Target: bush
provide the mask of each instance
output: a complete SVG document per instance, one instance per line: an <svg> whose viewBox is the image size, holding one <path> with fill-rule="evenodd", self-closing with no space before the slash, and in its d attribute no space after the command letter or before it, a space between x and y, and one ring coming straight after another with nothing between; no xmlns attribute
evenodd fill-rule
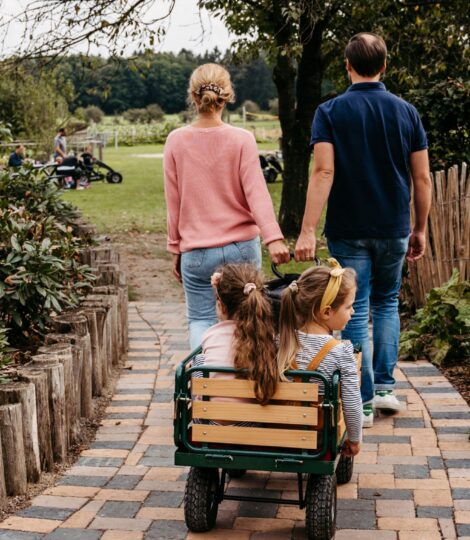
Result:
<svg viewBox="0 0 470 540"><path fill-rule="evenodd" d="M160 105L156 104L151 104L147 106L145 110L147 111L147 118L149 123L152 121L159 121L163 119L164 117L164 112Z"/></svg>
<svg viewBox="0 0 470 540"><path fill-rule="evenodd" d="M274 98L274 99L269 100L269 114L277 116L279 113L279 102L278 98Z"/></svg>
<svg viewBox="0 0 470 540"><path fill-rule="evenodd" d="M242 105L240 109L240 114L242 114L243 107L244 107L247 113L253 113L257 114L260 112L260 108L256 102L249 100L245 100L242 104Z"/></svg>
<svg viewBox="0 0 470 540"><path fill-rule="evenodd" d="M164 119L164 112L162 108L157 104L152 104L144 108L137 108L129 109L123 113L124 118L130 123L147 124L153 121L158 121Z"/></svg>
<svg viewBox="0 0 470 540"><path fill-rule="evenodd" d="M10 330L8 336L11 346L20 347L40 337L45 330L53 313L78 305L81 296L91 285L94 278L89 267L80 264L80 254L85 245L83 240L74 236L70 222L76 215L76 209L61 199L59 188L39 172L25 167L16 175L7 170L0 175L0 269L0 316L1 326Z"/></svg>
<svg viewBox="0 0 470 540"><path fill-rule="evenodd" d="M470 355L470 282L466 281L459 282L459 275L458 270L454 269L450 280L441 287L432 289L428 295L426 305L417 311L412 321L411 329L401 334L400 341L400 352L401 356L417 358L424 355L437 365L463 360L469 363Z"/></svg>
<svg viewBox="0 0 470 540"><path fill-rule="evenodd" d="M88 123L93 122L97 124L101 123L102 119L103 121L104 114L103 112L99 107L92 105L89 106L83 109L83 114L84 118Z"/></svg>

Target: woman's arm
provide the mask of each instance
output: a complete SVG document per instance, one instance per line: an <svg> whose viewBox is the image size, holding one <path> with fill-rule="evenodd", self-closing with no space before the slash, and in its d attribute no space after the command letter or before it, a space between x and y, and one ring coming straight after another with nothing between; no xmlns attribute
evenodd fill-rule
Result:
<svg viewBox="0 0 470 540"><path fill-rule="evenodd" d="M173 254L180 255L179 243L180 245L179 225L180 197L178 185L176 165L171 147L171 140L168 138L164 151L163 165L164 171L164 182L165 196L167 207L167 250Z"/></svg>
<svg viewBox="0 0 470 540"><path fill-rule="evenodd" d="M250 134L244 142L241 153L240 172L241 181L246 199L251 212L256 223L260 229L263 240L268 247L271 257L275 263L279 264L289 261L289 250L283 241L284 237L278 224L275 215L272 202L260 165L258 149L254 137Z"/></svg>

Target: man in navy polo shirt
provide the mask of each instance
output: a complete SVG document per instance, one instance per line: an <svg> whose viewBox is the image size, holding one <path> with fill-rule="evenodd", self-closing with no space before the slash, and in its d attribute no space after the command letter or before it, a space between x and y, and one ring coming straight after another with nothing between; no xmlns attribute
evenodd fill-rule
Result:
<svg viewBox="0 0 470 540"><path fill-rule="evenodd" d="M431 187L426 136L418 113L413 106L387 91L380 79L386 68L387 48L381 37L371 33L360 33L352 38L345 49L346 68L352 84L345 93L319 106L313 121L311 142L314 146L314 160L301 232L295 250L296 260L308 260L314 258L316 246L315 231L324 207L328 200L325 230L329 251L343 266L353 267L357 273L358 286L353 316L341 336L363 347L361 387L364 427L373 426L373 407L397 412L401 407L393 391L395 384L393 371L397 361L400 327L398 304L402 267L405 255L411 263L423 256L425 248L425 229L431 202ZM410 227L411 183L413 187L415 211L414 226ZM373 329L373 356L371 350L368 327L371 312Z"/></svg>

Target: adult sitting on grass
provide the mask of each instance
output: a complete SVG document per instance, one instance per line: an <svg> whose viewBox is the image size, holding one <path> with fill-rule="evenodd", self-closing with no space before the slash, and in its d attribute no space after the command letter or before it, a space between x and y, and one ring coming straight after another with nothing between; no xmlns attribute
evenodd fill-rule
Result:
<svg viewBox="0 0 470 540"><path fill-rule="evenodd" d="M190 103L196 108L197 118L193 124L174 130L167 138L164 153L165 192L168 210L167 221L168 242L167 246L173 257L173 272L176 278L183 283L186 297L190 345L193 349L200 345L203 332L217 322L215 297L211 285L210 277L218 267L226 263L250 263L261 266L260 232L273 261L278 264L289 261L289 251L283 240L283 235L276 220L271 199L259 163L258 151L254 137L251 132L223 123L222 113L226 103L235 101L229 73L218 64L206 64L197 68L191 75L188 93Z"/></svg>

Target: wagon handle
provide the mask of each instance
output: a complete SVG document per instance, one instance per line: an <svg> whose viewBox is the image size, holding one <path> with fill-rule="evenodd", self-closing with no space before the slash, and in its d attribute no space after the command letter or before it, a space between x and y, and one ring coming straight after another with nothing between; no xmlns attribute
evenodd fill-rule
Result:
<svg viewBox="0 0 470 540"><path fill-rule="evenodd" d="M271 264L271 269L274 275L281 279L284 279L285 275L280 272L277 267L278 265L273 262ZM313 262L318 266L322 263L318 257L314 257ZM290 251L290 258L294 260L295 253L292 251Z"/></svg>

